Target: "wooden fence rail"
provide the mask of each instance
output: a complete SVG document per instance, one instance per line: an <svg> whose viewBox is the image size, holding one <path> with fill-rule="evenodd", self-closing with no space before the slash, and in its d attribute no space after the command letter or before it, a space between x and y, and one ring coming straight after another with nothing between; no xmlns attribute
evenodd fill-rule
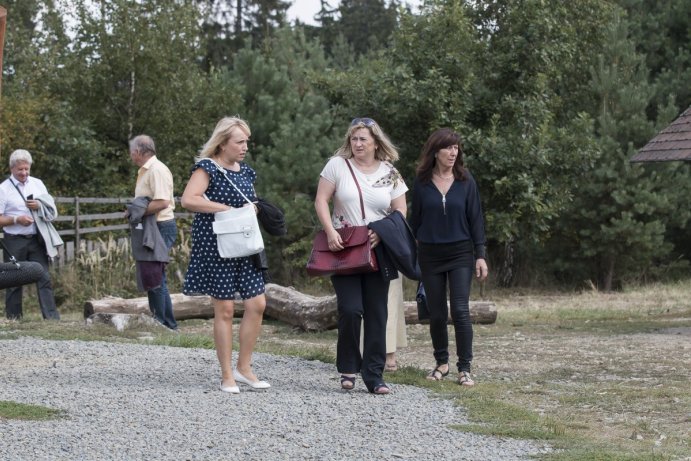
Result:
<svg viewBox="0 0 691 461"><path fill-rule="evenodd" d="M119 236L118 241L128 239L126 233L130 227L124 216L125 205L130 202L133 198L56 197L55 201L60 213L54 224L59 234L65 242L64 246L59 249L59 256L56 261L57 265L61 266L74 259L79 252L92 252L99 250L99 241L85 238L88 234L107 233L123 233ZM195 213L183 212L178 212L174 215L179 219L192 218ZM91 212L96 207L109 211L95 213ZM62 214L64 209L71 209L70 214ZM179 198L175 199L179 209Z"/></svg>

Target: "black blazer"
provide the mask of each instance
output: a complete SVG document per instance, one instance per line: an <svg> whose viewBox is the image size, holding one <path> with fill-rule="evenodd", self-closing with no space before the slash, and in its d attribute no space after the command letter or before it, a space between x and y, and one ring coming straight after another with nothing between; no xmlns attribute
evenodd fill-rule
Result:
<svg viewBox="0 0 691 461"><path fill-rule="evenodd" d="M385 279L390 280L397 278L399 271L408 278L414 280L420 280L421 276L417 258L417 245L411 229L405 218L401 213L396 211L384 218L370 223L368 227L378 234L382 243L375 248L375 252L380 270Z"/></svg>
<svg viewBox="0 0 691 461"><path fill-rule="evenodd" d="M258 208L259 212L257 216L259 222L267 233L273 236L281 236L287 234L284 212L277 206L259 197L255 203Z"/></svg>

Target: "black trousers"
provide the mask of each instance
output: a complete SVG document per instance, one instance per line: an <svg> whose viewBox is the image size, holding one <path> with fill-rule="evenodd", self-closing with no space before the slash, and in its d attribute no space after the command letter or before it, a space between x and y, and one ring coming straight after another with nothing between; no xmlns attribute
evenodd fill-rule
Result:
<svg viewBox="0 0 691 461"><path fill-rule="evenodd" d="M49 262L45 247L39 238L37 234L29 236L13 235L4 233L4 242L7 249L18 261L32 261L40 263L44 270L44 274L36 284L41 312L44 319L59 320L60 316L57 310L48 268ZM5 299L6 303L6 318L11 319L20 319L23 314L22 304L23 292L23 286L6 289ZM4 258L5 262L9 262L9 256L5 251Z"/></svg>
<svg viewBox="0 0 691 461"><path fill-rule="evenodd" d="M339 373L355 373L359 371L364 382L371 393L377 385L384 383L382 377L386 355L386 330L389 281L384 279L379 272L365 274L332 276L331 280L337 295L338 319L338 332L336 364ZM362 356L360 352L360 334L363 321L364 340Z"/></svg>
<svg viewBox="0 0 691 461"><path fill-rule="evenodd" d="M425 288L430 316L430 334L432 339L435 360L438 365L448 363L449 359L448 342L448 314L446 298L447 284L448 280L450 313L454 325L458 371L470 371L471 362L473 357L472 345L473 341L473 331L469 309L469 295L473 272L471 268L463 267L438 274L423 274L422 278Z"/></svg>
<svg viewBox="0 0 691 461"><path fill-rule="evenodd" d="M474 269L473 247L468 241L448 244L420 244L419 249L419 260L422 278L426 293L427 305L430 315L430 333L434 350L434 355L437 365L449 363L448 336L448 322L449 310L452 319L455 333L456 351L458 359L456 364L459 371L470 371L473 354L473 330L470 317L469 298ZM447 291L449 296L447 305Z"/></svg>

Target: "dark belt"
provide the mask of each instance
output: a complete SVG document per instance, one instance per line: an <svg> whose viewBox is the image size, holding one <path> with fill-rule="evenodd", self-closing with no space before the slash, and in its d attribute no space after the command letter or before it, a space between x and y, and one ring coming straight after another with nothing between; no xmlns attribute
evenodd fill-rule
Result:
<svg viewBox="0 0 691 461"><path fill-rule="evenodd" d="M4 237L7 238L16 238L31 239L37 236L37 234L30 234L26 235L22 234L14 234L4 233Z"/></svg>

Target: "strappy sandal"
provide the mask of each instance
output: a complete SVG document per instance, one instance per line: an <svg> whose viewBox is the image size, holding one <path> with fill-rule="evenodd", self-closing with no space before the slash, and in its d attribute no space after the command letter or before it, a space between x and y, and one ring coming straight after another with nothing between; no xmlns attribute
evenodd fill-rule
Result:
<svg viewBox="0 0 691 461"><path fill-rule="evenodd" d="M341 375L340 378L340 384L342 389L347 390L352 390L355 386L356 377L354 376Z"/></svg>
<svg viewBox="0 0 691 461"><path fill-rule="evenodd" d="M374 394L381 395L385 395L390 393L391 391L389 387L384 383L380 383L373 388L372 393Z"/></svg>
<svg viewBox="0 0 691 461"><path fill-rule="evenodd" d="M397 363L393 362L395 363L389 364L385 364L384 371L387 372L396 372L398 369Z"/></svg>
<svg viewBox="0 0 691 461"><path fill-rule="evenodd" d="M458 377L458 384L462 386L468 386L466 387L474 386L475 384L471 377L469 372L465 371L460 371Z"/></svg>
<svg viewBox="0 0 691 461"><path fill-rule="evenodd" d="M447 364L442 364L440 365L439 365L433 370L428 374L426 378L429 380L435 381L439 381L443 380L443 378L449 375L450 368ZM445 365L447 366L447 368L446 372L442 372L440 368Z"/></svg>

